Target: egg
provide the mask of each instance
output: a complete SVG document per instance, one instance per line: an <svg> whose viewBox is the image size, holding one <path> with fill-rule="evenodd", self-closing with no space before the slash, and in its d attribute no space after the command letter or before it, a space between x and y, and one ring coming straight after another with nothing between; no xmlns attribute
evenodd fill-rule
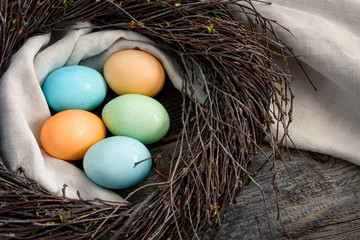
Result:
<svg viewBox="0 0 360 240"><path fill-rule="evenodd" d="M123 136L113 136L100 141L93 145L86 153L83 162L83 167L86 174L91 180L101 186L112 189L124 189L133 186L143 180L147 176L151 169L152 161L150 153L144 144L132 138Z"/></svg>
<svg viewBox="0 0 360 240"><path fill-rule="evenodd" d="M134 138L145 144L148 144L156 142L166 135L170 126L170 119L166 110L159 101L147 96L136 94L127 94L125 95L119 96L113 99L104 106L102 113L102 118L106 126L112 134L119 136L126 136Z"/></svg>
<svg viewBox="0 0 360 240"><path fill-rule="evenodd" d="M48 104L54 111L58 112L70 109L78 109L92 111L102 103L105 98L107 91L107 85L102 75L97 71L89 67L77 65L60 67L48 75L43 84L43 92Z"/></svg>
<svg viewBox="0 0 360 240"><path fill-rule="evenodd" d="M56 158L67 160L77 160L82 159L86 152L92 145L106 137L106 127L100 118L93 113L83 110L72 109L74 110L66 110L58 113L48 119L44 124L41 130L40 139L43 149L50 155Z"/></svg>
<svg viewBox="0 0 360 240"><path fill-rule="evenodd" d="M117 52L109 57L105 63L103 70L104 77L110 88L119 95L128 94L140 94L152 97L156 96L160 92L164 85L165 79L165 72L160 62L152 55L146 52L138 50L132 50L124 50Z"/></svg>

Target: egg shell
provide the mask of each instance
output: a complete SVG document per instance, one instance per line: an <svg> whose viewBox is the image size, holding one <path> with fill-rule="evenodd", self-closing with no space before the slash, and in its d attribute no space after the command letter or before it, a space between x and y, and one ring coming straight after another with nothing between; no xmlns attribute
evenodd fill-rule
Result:
<svg viewBox="0 0 360 240"><path fill-rule="evenodd" d="M77 110L66 110L56 114L46 121L41 130L40 139L42 146L47 153L53 157L65 160L78 160L82 159L86 152L92 145L106 137L106 127L100 118L94 114L90 112L82 110Z"/></svg>
<svg viewBox="0 0 360 240"><path fill-rule="evenodd" d="M160 92L164 85L165 79L165 72L160 62L155 57L144 51L128 49L130 50L124 50L117 52L108 58L104 65L103 74L110 88L119 95L128 94L140 94L152 97L156 96Z"/></svg>
<svg viewBox="0 0 360 240"><path fill-rule="evenodd" d="M107 91L107 85L102 75L97 71L89 67L78 65L74 65L70 66L67 66L57 69L48 75L43 84L43 92L50 108L57 112L70 109L80 109L90 111L94 110L97 107L104 101Z"/></svg>
<svg viewBox="0 0 360 240"><path fill-rule="evenodd" d="M112 189L124 189L133 186L143 180L147 176L151 169L152 161L150 153L144 144L132 138L121 136L113 136L98 142L91 147L86 153L83 162L83 167L86 174L91 180L101 186Z"/></svg>
<svg viewBox="0 0 360 240"><path fill-rule="evenodd" d="M170 119L166 110L160 102L148 96L136 94L126 94L113 99L104 106L102 113L102 118L106 126L112 134L119 136L126 136L134 138L145 144L150 144L156 142L165 136L169 129L170 125Z"/></svg>

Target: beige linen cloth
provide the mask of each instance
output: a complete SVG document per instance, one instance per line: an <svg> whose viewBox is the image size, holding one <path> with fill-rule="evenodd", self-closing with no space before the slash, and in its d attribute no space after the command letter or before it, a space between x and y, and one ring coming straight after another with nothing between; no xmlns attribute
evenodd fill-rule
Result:
<svg viewBox="0 0 360 240"><path fill-rule="evenodd" d="M279 27L275 27L277 33L287 46L291 47L296 55L302 56L300 58L317 89L316 92L294 60L289 63L290 69L295 78L292 87L295 96L294 103L293 121L289 128L289 132L297 147L306 150L327 154L347 160L360 166L360 22L360 0L270 0L271 5L264 3L253 1L255 8L264 16L277 22L290 30L293 36ZM234 7L234 16L243 21L243 15L239 14L238 8Z"/></svg>
<svg viewBox="0 0 360 240"><path fill-rule="evenodd" d="M258 2L254 2L255 7L265 16L276 20L290 29L293 35L277 27L278 34L297 54L306 56L301 59L318 90L315 91L294 62L290 62L291 70L295 77L293 89L295 95L294 120L290 128L290 134L297 146L303 149L333 155L360 165L360 156L358 152L360 145L360 74L360 2L353 0L336 1L332 0L274 0L271 5ZM104 62L112 53L122 49L137 48L150 52L161 60L169 77L176 88L180 89L182 85L181 73L173 60L157 48L154 42L134 32L111 30L94 32L89 23L84 23L61 33L56 32L30 38L18 52L12 57L10 66L0 80L0 155L5 164L11 171L15 171L20 167L24 167L27 175L35 180L53 194L62 195L63 184L67 184L66 197L77 198L78 189L83 199L100 198L120 202L121 197L109 190L99 187L88 179L83 172L68 162L55 159L46 154L40 146L39 137L42 125L51 115L41 90L41 86L46 76L55 69L67 65L79 64L92 67L101 72ZM196 92L200 101L204 101L205 97L201 92L199 87ZM243 15L234 13L238 19L242 19Z"/></svg>

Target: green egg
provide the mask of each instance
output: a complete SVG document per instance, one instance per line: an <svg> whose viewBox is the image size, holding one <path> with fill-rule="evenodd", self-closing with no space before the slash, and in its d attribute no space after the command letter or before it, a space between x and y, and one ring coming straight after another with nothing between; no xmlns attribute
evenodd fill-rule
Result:
<svg viewBox="0 0 360 240"><path fill-rule="evenodd" d="M131 137L145 144L150 144L156 142L165 136L169 129L170 125L170 119L168 113L161 103L154 99L145 95L133 94L126 94L115 98L105 105L102 112L102 118L106 126L113 135L120 136L124 136Z"/></svg>

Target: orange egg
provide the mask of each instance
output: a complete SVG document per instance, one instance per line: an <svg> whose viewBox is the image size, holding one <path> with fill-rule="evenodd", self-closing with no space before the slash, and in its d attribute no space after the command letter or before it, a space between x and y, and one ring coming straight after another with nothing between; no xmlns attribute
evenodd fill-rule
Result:
<svg viewBox="0 0 360 240"><path fill-rule="evenodd" d="M109 57L104 66L103 72L106 81L111 89L119 95L128 94L133 94L131 93L146 95L150 97L154 97L160 92L164 85L165 79L165 72L160 62L152 55L146 52L138 50L122 50Z"/></svg>
<svg viewBox="0 0 360 240"><path fill-rule="evenodd" d="M106 137L106 127L100 118L94 114L88 111L71 109L63 111L56 114L47 120L43 126L41 131L40 140L43 147L46 152L53 157L65 160L78 160L83 158L86 152L92 145Z"/></svg>

